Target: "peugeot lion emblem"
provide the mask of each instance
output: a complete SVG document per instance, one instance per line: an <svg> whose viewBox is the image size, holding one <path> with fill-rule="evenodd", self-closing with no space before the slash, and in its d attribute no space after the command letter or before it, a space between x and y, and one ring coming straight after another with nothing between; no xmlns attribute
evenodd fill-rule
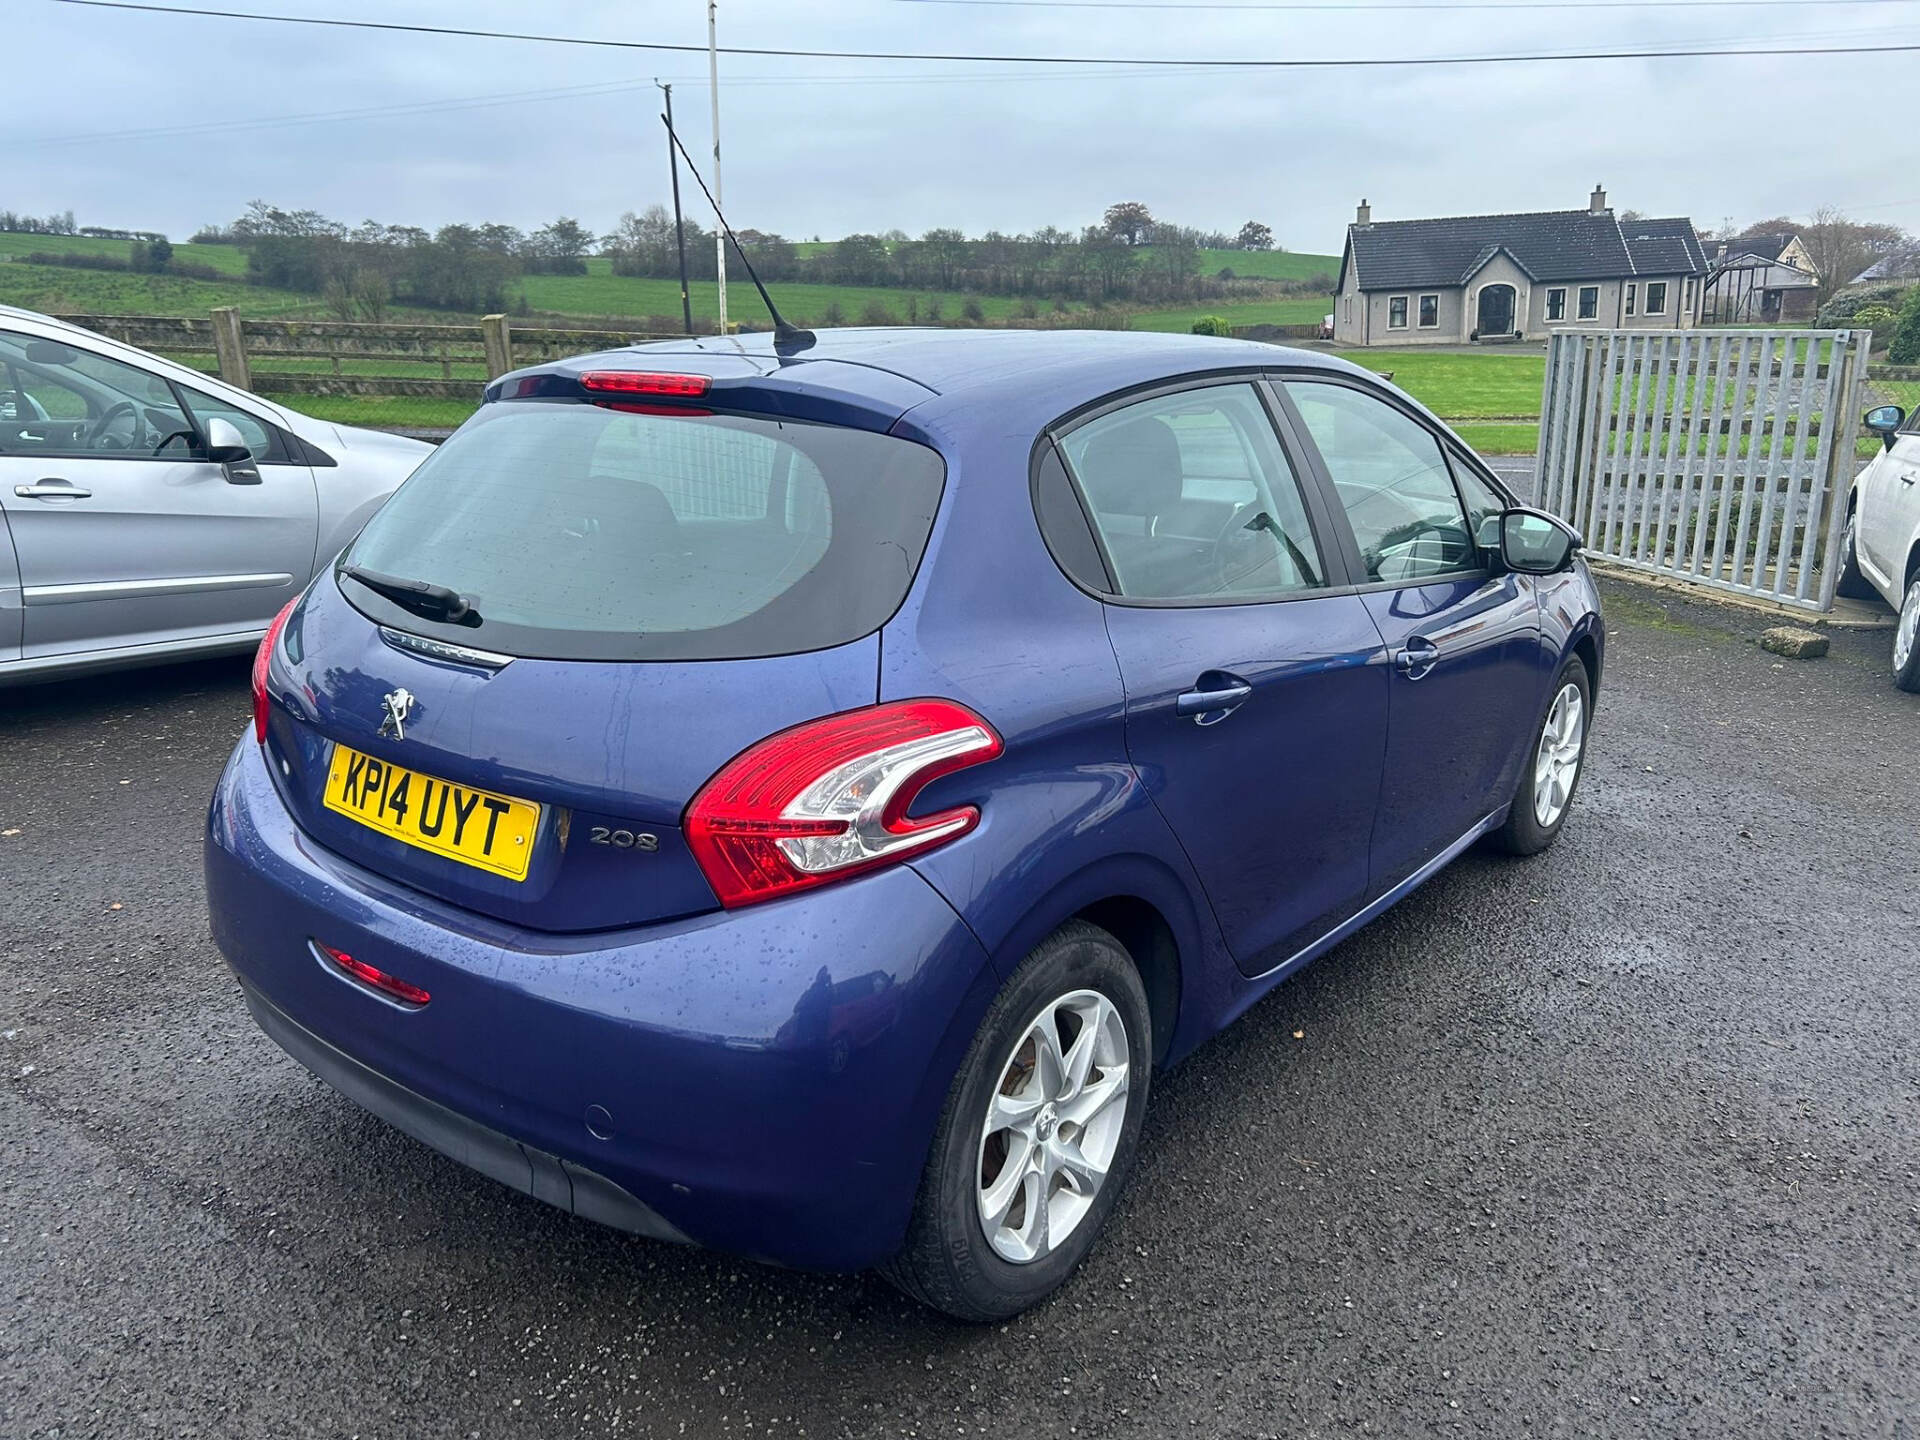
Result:
<svg viewBox="0 0 1920 1440"><path fill-rule="evenodd" d="M397 740L404 739L404 724L414 703L414 697L404 688L397 688L383 696L383 715L378 732L382 736L390 736Z"/></svg>

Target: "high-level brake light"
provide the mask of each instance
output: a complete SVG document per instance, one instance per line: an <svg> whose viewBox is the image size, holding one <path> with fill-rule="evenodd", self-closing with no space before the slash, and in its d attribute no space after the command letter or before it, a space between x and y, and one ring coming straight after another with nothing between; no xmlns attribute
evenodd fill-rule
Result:
<svg viewBox="0 0 1920 1440"><path fill-rule="evenodd" d="M633 397L691 399L706 395L711 385L710 376L656 372L593 371L582 374L580 384L588 393Z"/></svg>

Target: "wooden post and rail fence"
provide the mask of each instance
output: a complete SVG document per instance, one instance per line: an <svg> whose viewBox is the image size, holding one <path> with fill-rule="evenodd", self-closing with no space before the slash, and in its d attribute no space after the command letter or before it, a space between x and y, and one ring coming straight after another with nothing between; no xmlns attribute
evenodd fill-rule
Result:
<svg viewBox="0 0 1920 1440"><path fill-rule="evenodd" d="M274 398L354 396L413 397L477 402L486 383L513 369L558 358L676 336L631 329L584 329L512 323L506 314L487 315L477 324L432 324L243 319L233 307L221 307L205 318L75 315L58 317L109 337L215 373L230 384Z"/></svg>

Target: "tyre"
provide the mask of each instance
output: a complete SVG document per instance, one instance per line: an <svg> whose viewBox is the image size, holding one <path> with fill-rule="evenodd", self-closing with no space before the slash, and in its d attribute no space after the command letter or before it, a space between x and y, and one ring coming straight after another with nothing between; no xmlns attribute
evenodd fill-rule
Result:
<svg viewBox="0 0 1920 1440"><path fill-rule="evenodd" d="M951 1316L974 1323L1006 1319L1038 1303L1061 1285L1094 1245L1132 1166L1148 1096L1153 1050L1150 1015L1141 979L1125 948L1108 932L1075 920L1034 948L995 998L952 1085L923 1176L904 1247L882 1272L905 1293Z"/></svg>
<svg viewBox="0 0 1920 1440"><path fill-rule="evenodd" d="M1843 537L1840 568L1836 584L1836 593L1847 598L1869 600L1878 598L1878 592L1858 567L1856 549L1858 510L1856 505L1849 509Z"/></svg>
<svg viewBox="0 0 1920 1440"><path fill-rule="evenodd" d="M1910 692L1920 692L1920 574L1910 580L1906 590L1894 634L1892 668L1894 682L1900 689Z"/></svg>
<svg viewBox="0 0 1920 1440"><path fill-rule="evenodd" d="M1532 754L1532 763L1524 768L1505 823L1491 837L1496 847L1514 855L1535 855L1554 842L1569 813L1583 768L1591 694L1590 680L1582 660L1570 655L1556 677Z"/></svg>

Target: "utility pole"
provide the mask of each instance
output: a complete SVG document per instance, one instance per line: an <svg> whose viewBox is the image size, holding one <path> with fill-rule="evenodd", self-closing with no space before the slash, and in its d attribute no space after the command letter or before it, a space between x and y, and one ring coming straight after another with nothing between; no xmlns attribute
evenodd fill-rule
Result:
<svg viewBox="0 0 1920 1440"><path fill-rule="evenodd" d="M670 84L663 84L656 79L656 83L663 91L665 99L665 115L669 136L669 150L671 181L684 327L688 335L693 334L685 241L678 176L678 156L674 141Z"/></svg>
<svg viewBox="0 0 1920 1440"><path fill-rule="evenodd" d="M708 0L710 83L711 112L713 137L714 195L717 214L724 197L721 173L720 120L717 63L717 0ZM715 228L719 333L728 334L726 286L727 278L724 226Z"/></svg>

